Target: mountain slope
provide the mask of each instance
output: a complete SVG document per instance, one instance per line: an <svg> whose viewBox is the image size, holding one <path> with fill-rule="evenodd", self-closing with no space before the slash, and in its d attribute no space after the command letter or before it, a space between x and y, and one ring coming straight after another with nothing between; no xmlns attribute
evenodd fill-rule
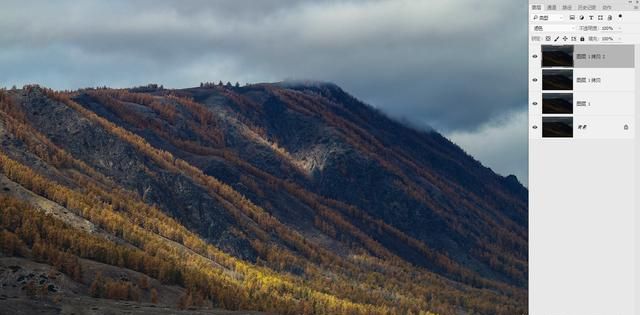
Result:
<svg viewBox="0 0 640 315"><path fill-rule="evenodd" d="M186 288L182 301L191 305L297 314L394 313L429 311L440 313L516 314L526 312L527 258L527 191L516 181L496 175L436 132L417 131L392 120L330 83L277 83L235 87L204 84L198 88L166 90L152 86L127 90L91 89L60 93L36 86L0 93L0 170L11 181L42 197L95 229L82 229L64 216L43 218L60 223L48 229L74 231L82 242L74 247L65 238L51 244L55 251L141 272L162 282ZM40 253L38 238L48 239L50 231L37 224L38 237L24 232L26 223L2 220L2 226L22 257L53 264L56 260ZM34 199L2 192L5 214L43 212ZM99 243L110 244L100 256L90 254Z"/></svg>

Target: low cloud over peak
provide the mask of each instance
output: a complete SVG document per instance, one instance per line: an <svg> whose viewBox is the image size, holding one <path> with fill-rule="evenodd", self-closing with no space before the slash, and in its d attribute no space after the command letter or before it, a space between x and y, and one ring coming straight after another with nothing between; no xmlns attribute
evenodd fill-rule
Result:
<svg viewBox="0 0 640 315"><path fill-rule="evenodd" d="M471 1L429 1L391 0L369 1L292 1L276 0L254 1L158 1L5 1L0 12L0 74L0 86L38 83L58 89L103 85L122 87L156 82L169 87L189 87L203 81L278 82L285 78L306 78L334 82L359 98L398 118L404 118L419 126L431 126L446 133L473 132L496 117L522 106L526 97L526 65L523 57L526 53L526 8L517 2L507 0Z"/></svg>

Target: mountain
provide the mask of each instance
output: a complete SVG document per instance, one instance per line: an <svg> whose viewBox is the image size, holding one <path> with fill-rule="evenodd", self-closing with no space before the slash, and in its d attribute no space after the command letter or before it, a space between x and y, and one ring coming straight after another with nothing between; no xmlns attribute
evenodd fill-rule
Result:
<svg viewBox="0 0 640 315"><path fill-rule="evenodd" d="M47 301L53 310L97 303L121 311L127 307L185 309L197 312L213 309L248 310L282 314L523 314L527 313L527 190L514 178L495 174L437 132L417 130L397 122L330 83L308 82L282 82L237 86L202 83L200 87L173 90L152 85L128 89L103 88L59 92L35 85L0 92L0 219L2 251L0 282L15 291L0 299L0 308L41 305L30 300ZM38 270L48 278L36 281ZM19 264L33 266L16 270Z"/></svg>

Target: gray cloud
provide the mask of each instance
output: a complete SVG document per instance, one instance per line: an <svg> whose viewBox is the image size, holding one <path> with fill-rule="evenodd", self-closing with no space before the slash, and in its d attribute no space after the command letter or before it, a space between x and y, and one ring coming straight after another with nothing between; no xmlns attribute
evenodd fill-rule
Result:
<svg viewBox="0 0 640 315"><path fill-rule="evenodd" d="M36 82L57 89L102 85L121 87L156 82L172 87L195 86L201 81L227 80L245 82L274 81L289 78L325 80L337 83L356 96L394 116L407 119L417 125L432 126L446 133L478 131L492 119L523 107L526 91L526 65L523 58L526 54L526 7L516 1L504 0L417 1L401 0L359 1L287 1L283 0L193 1L4 1L0 17L0 86L19 85Z"/></svg>
<svg viewBox="0 0 640 315"><path fill-rule="evenodd" d="M517 111L503 115L492 120L483 125L477 130L472 132L466 131L457 131L447 135L453 142L463 147L466 151L477 159L484 162L485 165L505 175L510 174L516 175L520 182L528 187L528 151L526 139L528 135L528 121L527 110Z"/></svg>

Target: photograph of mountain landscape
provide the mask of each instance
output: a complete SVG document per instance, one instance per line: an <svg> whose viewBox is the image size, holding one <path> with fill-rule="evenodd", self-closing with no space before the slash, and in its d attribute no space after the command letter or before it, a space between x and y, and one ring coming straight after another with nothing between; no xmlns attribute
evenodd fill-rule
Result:
<svg viewBox="0 0 640 315"><path fill-rule="evenodd" d="M573 93L543 93L542 98L542 114L573 114Z"/></svg>
<svg viewBox="0 0 640 315"><path fill-rule="evenodd" d="M542 45L542 67L574 67L574 45Z"/></svg>
<svg viewBox="0 0 640 315"><path fill-rule="evenodd" d="M542 86L543 90L573 90L573 69L542 69Z"/></svg>
<svg viewBox="0 0 640 315"><path fill-rule="evenodd" d="M569 138L573 137L573 117L543 117L543 124L542 137Z"/></svg>
<svg viewBox="0 0 640 315"><path fill-rule="evenodd" d="M424 41L433 31L430 12L422 1L259 1L204 1L76 2L8 1L0 16L6 35L0 37L0 122L0 314L373 314L506 315L527 314L528 256L528 194L521 152L526 143L526 125L520 128L527 81L510 78L523 65L511 60L501 41L485 42L485 47L505 56L497 64L459 65L461 69L489 71L514 88L503 91L486 82L466 90L461 84L468 73L452 70L447 58L462 60L459 56L436 54L438 63L424 56L403 55L413 46L434 52L447 48ZM489 16L477 33L503 26L504 18ZM465 10L467 4L452 4L440 11ZM451 36L452 43L468 40L468 35ZM495 144L475 147L479 139L492 140ZM444 92L455 81L460 91ZM470 29L464 20L452 28ZM502 0L505 10L514 4Z"/></svg>

